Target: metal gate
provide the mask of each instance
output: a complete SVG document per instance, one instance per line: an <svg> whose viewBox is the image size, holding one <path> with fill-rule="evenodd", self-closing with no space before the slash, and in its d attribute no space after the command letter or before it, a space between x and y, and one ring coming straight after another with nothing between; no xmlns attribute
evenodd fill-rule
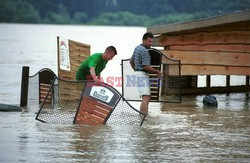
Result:
<svg viewBox="0 0 250 163"><path fill-rule="evenodd" d="M149 74L151 91L151 101L154 102L165 102L180 103L181 101L181 83L180 60L174 60L170 58L169 58L163 54L158 50L153 48L148 50L151 56L151 65L156 69L162 72L163 73L163 77L162 78L158 78L156 74ZM135 71L132 68L130 64L130 59L124 59L126 60L122 60L121 67L122 65L122 80L123 78L122 87L122 94L124 98L128 101L141 101L141 97L140 99L137 89L137 79Z"/></svg>
<svg viewBox="0 0 250 163"><path fill-rule="evenodd" d="M93 125L103 124L114 125L142 125L145 119L146 115L133 107L128 103L116 89L109 85L104 83L95 83L91 81L73 81L65 80L55 77L46 95L36 116L36 120L46 123L71 123Z"/></svg>

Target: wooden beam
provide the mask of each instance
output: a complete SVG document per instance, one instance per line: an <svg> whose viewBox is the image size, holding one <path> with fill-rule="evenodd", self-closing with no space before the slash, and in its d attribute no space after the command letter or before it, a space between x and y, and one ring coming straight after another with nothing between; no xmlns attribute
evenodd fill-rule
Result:
<svg viewBox="0 0 250 163"><path fill-rule="evenodd" d="M250 53L240 53L220 52L216 52L196 51L178 51L170 50L166 50L161 52L167 56L167 57L179 60L181 60L181 64L205 65L212 65L231 66L242 66L240 67L248 66L246 67L250 66Z"/></svg>
<svg viewBox="0 0 250 163"><path fill-rule="evenodd" d="M165 34L165 35L158 36L154 38L154 42L162 46L171 45L197 45L216 44L249 44L250 42L250 32L249 30L245 31L236 31L232 30L230 31L226 31L206 32L201 32L189 34L182 34L184 33L177 35L169 35Z"/></svg>
<svg viewBox="0 0 250 163"><path fill-rule="evenodd" d="M249 86L241 85L243 86L238 86L222 87L212 87L208 88L204 87L196 88L187 88L181 89L181 93L182 95L199 94L207 94L224 93L235 93L250 92L250 86ZM178 96L179 91L178 89L172 89L170 90L172 95L177 94Z"/></svg>
<svg viewBox="0 0 250 163"><path fill-rule="evenodd" d="M246 53L250 53L250 44L219 44L215 45L173 45L169 46L168 50L174 50L191 51L202 51L219 52L233 52Z"/></svg>
<svg viewBox="0 0 250 163"><path fill-rule="evenodd" d="M181 68L181 75L250 75L250 67L243 67L225 66L221 66L203 65L183 65L182 63Z"/></svg>
<svg viewBox="0 0 250 163"><path fill-rule="evenodd" d="M91 46L90 45L79 42L69 39L68 38L70 46L74 46L75 45L80 47L78 48L82 48L85 49L85 48L89 49Z"/></svg>

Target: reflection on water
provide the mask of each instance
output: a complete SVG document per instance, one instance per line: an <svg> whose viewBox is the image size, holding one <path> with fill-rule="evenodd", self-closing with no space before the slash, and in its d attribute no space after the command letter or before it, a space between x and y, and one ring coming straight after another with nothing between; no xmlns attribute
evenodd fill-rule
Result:
<svg viewBox="0 0 250 163"><path fill-rule="evenodd" d="M0 138L0 162L250 162L250 102L248 93L239 93L235 94L214 94L218 101L218 108L204 107L202 102L204 95L198 96L186 96L182 98L182 103L150 103L149 110L149 116L147 116L143 126L113 125L114 126L102 125L93 126L69 124L46 124L35 120L36 113L38 110L38 106L32 106L24 108L23 112L0 112L0 127L1 131ZM141 35L145 32L145 28L109 27L63 26L17 25L0 24L1 33L0 38L1 47L0 74L0 102L14 104L18 103L19 99L21 67L25 64L31 66L31 74L45 67L49 67L56 72L56 35L68 35L65 37L78 40L82 42L89 43L93 46L95 52L105 48L102 38L110 38L106 36L113 36L106 41L108 45L115 43L120 53L114 61L110 63L113 66L108 66L106 74L111 72L114 76L120 73L120 59L130 58L133 49L141 40ZM131 103L135 108L139 108L140 103L136 102ZM128 40L128 31L131 38ZM42 33L40 31L47 31Z"/></svg>

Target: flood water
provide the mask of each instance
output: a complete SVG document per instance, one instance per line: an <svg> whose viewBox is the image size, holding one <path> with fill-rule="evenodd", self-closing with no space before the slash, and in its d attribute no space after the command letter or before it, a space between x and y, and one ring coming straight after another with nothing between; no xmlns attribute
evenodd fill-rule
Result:
<svg viewBox="0 0 250 163"><path fill-rule="evenodd" d="M231 94L215 94L219 104L217 108L209 108L203 107L202 100L204 95L182 97L182 103L178 104L162 103L150 103L149 114L142 126L114 125L100 125L96 126L69 124L47 124L35 120L36 113L38 108L34 106L25 107L22 112L0 112L0 162L250 162L250 99L248 93L233 93ZM56 37L60 36L91 45L91 53L102 52L108 45L113 45L118 49L118 54L113 60L109 62L102 76L121 76L121 59L126 59L130 57L135 46L141 42L141 37L147 28L134 27L86 26L56 25L2 24L0 24L0 103L18 105L20 100L22 66L30 66L30 76L43 68L49 68L57 73L57 48ZM130 102L135 108L139 108L140 102Z"/></svg>

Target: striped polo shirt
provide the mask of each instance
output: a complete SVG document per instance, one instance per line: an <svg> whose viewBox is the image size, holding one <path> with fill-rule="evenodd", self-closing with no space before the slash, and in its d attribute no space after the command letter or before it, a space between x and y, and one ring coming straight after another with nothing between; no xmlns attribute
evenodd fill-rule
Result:
<svg viewBox="0 0 250 163"><path fill-rule="evenodd" d="M143 66L151 65L151 57L147 49L141 44L141 45L136 46L134 50L133 54L131 58L132 62L133 60L135 65L135 70L143 70Z"/></svg>

